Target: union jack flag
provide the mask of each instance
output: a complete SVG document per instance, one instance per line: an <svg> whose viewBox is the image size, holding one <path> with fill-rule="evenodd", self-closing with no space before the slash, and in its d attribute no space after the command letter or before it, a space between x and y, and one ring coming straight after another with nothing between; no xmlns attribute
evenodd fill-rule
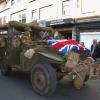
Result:
<svg viewBox="0 0 100 100"><path fill-rule="evenodd" d="M68 39L70 40L59 40L51 39L53 40L48 40L48 44L53 46L57 51L59 51L60 54L64 55L68 55L69 50L76 52L82 52L87 51L87 49L79 44L78 43L76 40Z"/></svg>

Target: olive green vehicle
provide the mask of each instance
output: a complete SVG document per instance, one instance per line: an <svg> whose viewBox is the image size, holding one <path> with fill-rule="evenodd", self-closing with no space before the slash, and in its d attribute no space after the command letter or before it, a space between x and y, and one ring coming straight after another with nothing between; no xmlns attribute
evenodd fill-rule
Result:
<svg viewBox="0 0 100 100"><path fill-rule="evenodd" d="M92 62L91 58L89 58L84 54L82 55L77 53L71 52L70 52L69 56L63 56L56 51L52 46L48 45L46 36L47 37L49 37L50 33L51 35L52 29L50 28L44 28L37 26L39 25L22 24L18 22L14 21L10 21L9 23L0 26L0 66L1 74L3 75L7 75L16 68L18 70L25 71L29 71L30 73L31 81L33 89L39 94L45 96L47 96L53 93L55 90L58 82L66 84L65 83L69 82L74 85L75 88L78 89L82 88L84 83L89 79L89 75L90 67ZM47 32L49 35L43 36L44 35L40 36L41 32L42 34L43 32ZM31 42L29 38L27 38L27 36L31 33L31 37L32 41ZM26 37L24 37L23 36L24 32L26 35ZM29 27L31 27L31 31L30 29Z"/></svg>

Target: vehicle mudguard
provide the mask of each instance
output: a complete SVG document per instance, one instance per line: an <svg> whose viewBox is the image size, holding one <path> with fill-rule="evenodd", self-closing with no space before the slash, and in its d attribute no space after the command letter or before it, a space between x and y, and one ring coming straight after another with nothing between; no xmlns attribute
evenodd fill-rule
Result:
<svg viewBox="0 0 100 100"><path fill-rule="evenodd" d="M51 60L53 60L59 62L64 62L65 60L62 56L55 54L56 55L53 54L41 52L39 52L37 53Z"/></svg>
<svg viewBox="0 0 100 100"><path fill-rule="evenodd" d="M35 52L35 50L34 49L30 49L28 50L24 53L24 56L29 59L36 59L36 54L38 56L38 55L42 55L41 56L46 58L49 59L60 62L64 62L66 60L60 55L59 55L52 53L54 54L50 53L40 52ZM38 59L39 58L41 57L38 57Z"/></svg>

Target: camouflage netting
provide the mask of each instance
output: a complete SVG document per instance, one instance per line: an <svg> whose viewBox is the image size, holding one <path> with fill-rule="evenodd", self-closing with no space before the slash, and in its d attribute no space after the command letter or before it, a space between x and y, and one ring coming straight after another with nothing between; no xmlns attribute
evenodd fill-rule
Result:
<svg viewBox="0 0 100 100"><path fill-rule="evenodd" d="M2 25L0 25L0 29L8 29L9 27L13 27L19 30L23 31L25 28L25 27L29 27L33 30L31 31L50 31L51 33L52 29L53 28L47 27L41 27L37 24L39 23L33 22L25 24L21 23L17 21L10 21L6 24Z"/></svg>
<svg viewBox="0 0 100 100"><path fill-rule="evenodd" d="M19 30L24 30L24 29L26 25L22 23L15 21L9 21L9 24L8 22L9 27L13 27Z"/></svg>

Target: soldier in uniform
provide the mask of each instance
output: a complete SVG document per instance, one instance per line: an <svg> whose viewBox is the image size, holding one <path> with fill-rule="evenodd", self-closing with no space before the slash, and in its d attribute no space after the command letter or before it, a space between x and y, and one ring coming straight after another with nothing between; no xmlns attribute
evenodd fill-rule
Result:
<svg viewBox="0 0 100 100"><path fill-rule="evenodd" d="M24 48L20 55L22 56L20 56L21 58L21 64L23 67L27 59L25 58L30 58L30 55L27 55L33 52L30 52L30 49L26 50L27 48L27 47L31 46L32 42L32 34L31 36L32 31L30 27L25 27L24 31L25 29L25 32L22 32L21 36L20 36L22 44L23 44L23 48Z"/></svg>
<svg viewBox="0 0 100 100"><path fill-rule="evenodd" d="M32 42L32 38L31 33L32 31L30 27L25 27L25 32L22 32L21 38L22 42L22 43L27 44L31 44Z"/></svg>

